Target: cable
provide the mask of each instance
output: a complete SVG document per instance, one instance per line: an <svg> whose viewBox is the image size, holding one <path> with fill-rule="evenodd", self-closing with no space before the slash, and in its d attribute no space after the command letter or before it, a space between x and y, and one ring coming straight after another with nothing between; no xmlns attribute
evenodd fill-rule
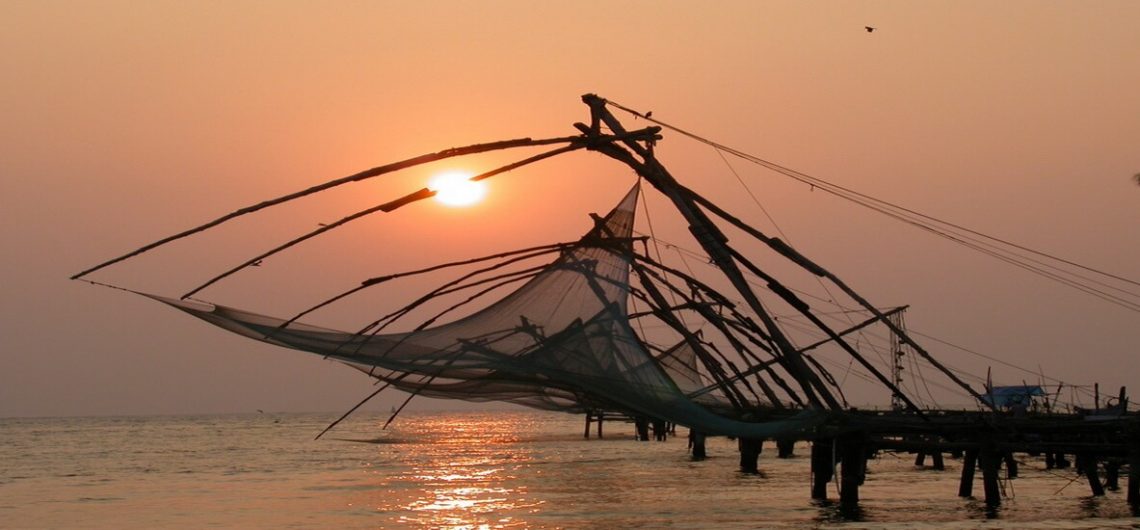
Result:
<svg viewBox="0 0 1140 530"><path fill-rule="evenodd" d="M950 239L971 248L1102 299L1140 313L1140 304L1109 294L1079 282L1083 280L1140 299L1140 294L1101 282L1067 270L1026 257L1008 249L992 244L995 243L1026 252L1066 265L1134 286L1140 286L1140 282L1077 263L1073 261L1040 251L921 213L899 205L864 194L721 144L637 112L616 102L606 100L607 104L727 153L774 171L839 197ZM1077 278L1063 278L1026 263L1026 261L1053 269L1063 274ZM987 252L978 247L988 246L992 249ZM970 235L984 239L979 241ZM969 245L964 240L973 241Z"/></svg>

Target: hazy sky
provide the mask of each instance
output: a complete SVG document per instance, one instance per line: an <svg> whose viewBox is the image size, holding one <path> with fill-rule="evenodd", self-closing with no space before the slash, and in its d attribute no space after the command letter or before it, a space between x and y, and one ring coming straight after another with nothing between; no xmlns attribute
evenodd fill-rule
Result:
<svg viewBox="0 0 1140 530"><path fill-rule="evenodd" d="M589 119L579 95L592 91L726 144L868 194L1129 278L1140 279L1140 133L1140 2L337 2L6 2L0 19L0 356L0 416L343 410L372 390L366 377L331 362L235 337L138 297L66 279L86 267L248 204L391 161L459 145L509 138L575 135L572 123ZM742 192L735 169L797 248L830 268L880 306L910 304L910 328L1068 381L1140 388L1140 314L1088 297L734 160L730 169L713 150L668 134L657 153L679 179L768 229L770 222ZM628 170L589 153L494 178L488 202L465 211L424 203L366 223L294 257L294 265L248 272L202 297L284 315L329 292L296 278L320 278L340 287L364 277L537 243L572 240L591 225L586 213L607 211L634 181ZM500 155L443 164L339 192L312 204L101 271L91 278L174 296L258 251L351 211L419 189L430 173L449 168L487 170L508 159ZM931 347L950 364L984 372L988 363ZM1018 384L1026 375L994 366L995 380ZM391 393L373 406L385 409L401 397Z"/></svg>

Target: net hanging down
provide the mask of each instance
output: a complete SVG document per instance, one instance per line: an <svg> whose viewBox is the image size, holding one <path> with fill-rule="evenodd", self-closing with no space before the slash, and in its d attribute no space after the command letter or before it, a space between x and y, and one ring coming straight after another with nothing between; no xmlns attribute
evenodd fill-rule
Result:
<svg viewBox="0 0 1140 530"><path fill-rule="evenodd" d="M712 434L767 438L808 429L821 418L812 410L761 423L740 420L717 412L725 402L698 367L692 351L683 343L656 357L632 328L627 305L630 294L630 271L634 258L632 232L639 187L635 186L608 215L598 219L593 229L520 287L486 308L453 322L400 333L344 332L210 304L146 295L219 327L264 342L339 360L395 387L423 396L480 401L505 401L542 409L574 411L603 408L672 422Z"/></svg>

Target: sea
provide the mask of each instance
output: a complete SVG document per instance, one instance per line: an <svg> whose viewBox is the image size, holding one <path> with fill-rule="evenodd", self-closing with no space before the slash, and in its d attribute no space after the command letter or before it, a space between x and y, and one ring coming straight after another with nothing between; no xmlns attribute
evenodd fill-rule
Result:
<svg viewBox="0 0 1140 530"><path fill-rule="evenodd" d="M766 528L921 529L1069 529L1140 528L1120 490L1092 498L1087 483L1070 471L1045 470L1042 460L1023 456L1019 478L1002 482L1007 497L999 509L988 509L981 500L957 498L960 461L948 459L944 472L915 466L914 455L884 453L871 460L858 508L842 508L835 502L810 500L809 446L798 444L795 458L777 459L774 445L766 444L760 462L761 474L741 474L735 440L709 438L707 460L691 461L684 427L666 441L636 441L632 424L607 420L603 438L583 438L583 416L527 411L406 413L384 429L387 413L360 413L317 440L313 439L339 414L260 413L233 415L0 419L0 528L426 528L459 529L591 528L762 529ZM834 484L828 496L839 498Z"/></svg>

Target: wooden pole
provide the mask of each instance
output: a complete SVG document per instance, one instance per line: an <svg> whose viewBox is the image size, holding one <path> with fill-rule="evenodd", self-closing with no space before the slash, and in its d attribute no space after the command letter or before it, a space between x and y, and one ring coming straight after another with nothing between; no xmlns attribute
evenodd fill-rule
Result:
<svg viewBox="0 0 1140 530"><path fill-rule="evenodd" d="M788 438L781 438L776 440L777 448L777 457L783 459L791 458L794 457L794 450L795 440Z"/></svg>
<svg viewBox="0 0 1140 530"><path fill-rule="evenodd" d="M194 234L221 224L237 217L348 183L361 181L403 169L448 158L518 147L529 147L565 143L569 143L583 148L581 136L534 140L530 138L525 138L464 146L427 154L363 171L356 174L329 181L300 191L239 209L207 223L154 242L122 256L112 259L73 275L70 279L78 279L100 269L127 259L168 243Z"/></svg>
<svg viewBox="0 0 1140 530"><path fill-rule="evenodd" d="M1006 466L1007 474L1007 478L1014 479L1018 477L1019 473L1018 463L1014 457L1012 451L1006 451L1003 456L1003 460Z"/></svg>
<svg viewBox="0 0 1140 530"><path fill-rule="evenodd" d="M728 251L727 238L719 229L682 190L684 189L654 157L649 150L632 140L625 140L624 144L632 153L612 143L602 143L588 147L626 164L671 200L678 211L689 224L690 231L697 242L705 251L764 325L773 341L779 348L788 368L802 387L807 397L815 406L835 410L842 410L843 406L836 400L815 372L810 369L799 353L762 304ZM590 106L593 122L603 121L617 136L625 133L624 127L606 108L605 100L592 94L582 96L583 101ZM641 162L634 157L633 152L642 158Z"/></svg>
<svg viewBox="0 0 1140 530"><path fill-rule="evenodd" d="M990 447L983 447L979 453L978 458L978 464L982 468L983 480L983 485L986 505L992 507L1000 506L1001 502L1001 494L998 473L1001 461L996 451Z"/></svg>
<svg viewBox="0 0 1140 530"><path fill-rule="evenodd" d="M740 464L741 472L751 474L755 474L759 473L758 461L762 451L763 443L763 439L747 438L739 438L738 443L740 454Z"/></svg>
<svg viewBox="0 0 1140 530"><path fill-rule="evenodd" d="M692 460L697 461L707 459L707 454L705 446L705 437L704 433L690 429L690 443Z"/></svg>
<svg viewBox="0 0 1140 530"><path fill-rule="evenodd" d="M635 423L637 440L644 442L649 440L649 421L643 417L635 417Z"/></svg>
<svg viewBox="0 0 1140 530"><path fill-rule="evenodd" d="M812 499L821 500L827 500L827 485L832 480L834 471L834 440L825 438L813 440L811 449Z"/></svg>
<svg viewBox="0 0 1140 530"><path fill-rule="evenodd" d="M840 449L842 456L840 500L841 504L850 505L859 502L859 487L865 482L866 458L864 442L858 437L850 436L840 440Z"/></svg>
<svg viewBox="0 0 1140 530"><path fill-rule="evenodd" d="M979 452L978 448L970 448L964 452L963 463L958 496L965 498L972 497L973 485L976 466L978 462Z"/></svg>
<svg viewBox="0 0 1140 530"><path fill-rule="evenodd" d="M836 276L808 259L777 238L770 238L689 189L683 187L682 191L687 197L726 221L766 244L772 249L817 275L828 279L845 293L879 319L904 342L909 345L933 366L981 402L993 409L993 405L982 398L980 394L937 360L892 322L880 311Z"/></svg>
<svg viewBox="0 0 1140 530"><path fill-rule="evenodd" d="M1119 471L1121 463L1118 459L1113 458L1105 461L1105 489L1111 491L1115 491L1119 490Z"/></svg>
<svg viewBox="0 0 1140 530"><path fill-rule="evenodd" d="M1087 479L1093 496L1105 496L1105 489L1099 478L1097 459L1094 455L1088 454L1082 454L1080 459L1082 463L1082 470Z"/></svg>
<svg viewBox="0 0 1140 530"><path fill-rule="evenodd" d="M1127 490L1127 501L1133 508L1140 507L1140 448L1133 442L1130 447L1127 458L1129 467Z"/></svg>

